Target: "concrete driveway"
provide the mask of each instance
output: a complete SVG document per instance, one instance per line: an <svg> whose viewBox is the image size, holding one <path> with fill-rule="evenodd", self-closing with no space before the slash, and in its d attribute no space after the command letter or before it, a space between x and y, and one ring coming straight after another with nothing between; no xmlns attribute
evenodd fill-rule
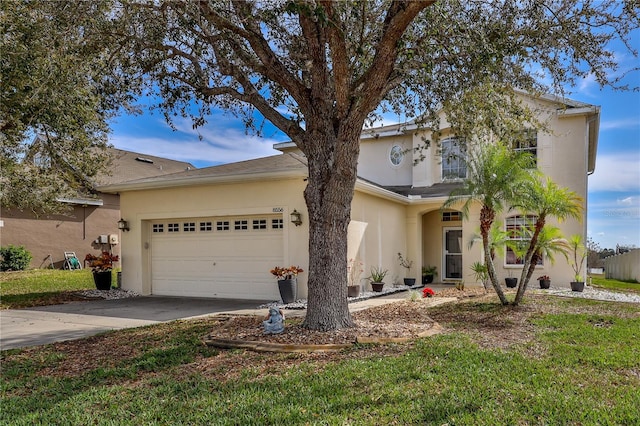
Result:
<svg viewBox="0 0 640 426"><path fill-rule="evenodd" d="M31 308L19 310L0 310L0 349L3 350L51 343L60 341L78 339L111 330L136 327L180 319L211 315L226 312L251 312L266 301L207 299L149 296L123 299L74 302L65 304Z"/></svg>

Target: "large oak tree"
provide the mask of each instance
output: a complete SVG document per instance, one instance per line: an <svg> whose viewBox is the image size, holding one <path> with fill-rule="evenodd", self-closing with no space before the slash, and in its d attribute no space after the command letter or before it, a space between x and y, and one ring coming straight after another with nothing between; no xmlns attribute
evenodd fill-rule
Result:
<svg viewBox="0 0 640 426"><path fill-rule="evenodd" d="M630 30L638 27L638 14L632 2L621 4L612 0L515 1L465 0L443 2L425 1L365 1L277 0L273 1L187 0L143 2L123 0L113 2L109 12L94 18L102 33L99 40L112 48L110 58L116 65L112 87L129 87L135 94L156 96L169 121L174 114L192 115L196 126L202 125L213 108L221 108L243 117L250 128L260 128L255 118L261 116L288 135L308 158L309 175L305 195L310 226L307 328L326 330L352 326L346 299L346 238L357 168L360 132L382 112L392 111L403 117L416 117L432 126L436 111L442 107L460 135L467 136L485 128L501 135L533 117L513 100L514 87L531 92L556 92L591 73L600 84L615 84L615 54L605 49L612 38L628 39Z"/></svg>

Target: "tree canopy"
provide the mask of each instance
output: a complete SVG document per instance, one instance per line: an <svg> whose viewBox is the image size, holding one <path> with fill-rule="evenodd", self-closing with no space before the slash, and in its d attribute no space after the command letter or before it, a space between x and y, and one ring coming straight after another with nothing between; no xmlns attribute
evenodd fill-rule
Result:
<svg viewBox="0 0 640 426"><path fill-rule="evenodd" d="M77 195L74 188L90 186L90 179L104 167L106 159L103 149L107 144L108 115L123 103L125 92L113 90L103 84L108 72L106 52L100 45L99 38L92 35L97 29L95 15L105 12L104 5L92 2L2 1L1 6L1 24L3 37L0 41L0 66L1 78L0 101L0 165L2 186L0 201L4 208L30 209L37 213L56 211L62 206L55 201L61 197Z"/></svg>
<svg viewBox="0 0 640 426"><path fill-rule="evenodd" d="M621 5L615 0L506 1L355 1L303 0L254 2L245 0L157 1L103 0L104 12L90 14L91 26L108 49L113 71L102 83L103 87L119 88L135 95L150 95L159 99L158 105L169 121L175 113L193 117L195 127L204 124L212 108L222 108L243 117L248 128L259 128L254 121L256 111L290 137L308 158L309 175L305 192L309 221L309 294L306 327L328 330L352 325L346 302L346 240L356 176L360 132L381 112L392 111L403 117L417 117L427 125L435 125L436 111L443 108L459 136L476 135L488 131L501 136L534 120L534 115L515 100L514 90L558 93L590 74L601 84L618 84L616 53L607 50L607 43L615 37L627 42L631 30L639 26L638 10L629 2Z"/></svg>

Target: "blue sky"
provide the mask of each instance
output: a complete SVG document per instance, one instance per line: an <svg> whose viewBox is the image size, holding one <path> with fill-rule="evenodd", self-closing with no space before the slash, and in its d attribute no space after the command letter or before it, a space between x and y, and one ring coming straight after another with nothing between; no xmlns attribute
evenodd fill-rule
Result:
<svg viewBox="0 0 640 426"><path fill-rule="evenodd" d="M588 216L587 227L588 235L603 248L615 248L616 244L640 246L640 92L621 92L606 88L602 90L592 78L586 78L576 87L571 89L570 99L601 106L601 116L599 142L595 173L589 177ZM278 154L271 146L275 143L285 141L287 137L268 123L264 127L262 137L247 134L240 120L221 111L214 112L204 127L194 130L189 119L177 119L175 123L177 130L173 132L160 113L151 114L147 112L138 116L121 116L113 121L110 142L117 148L189 162L199 167L221 164ZM630 55L621 53L618 57L622 70L638 65L638 60ZM640 87L640 71L626 76L624 81L632 86ZM635 49L640 48L640 39L636 36L633 42Z"/></svg>

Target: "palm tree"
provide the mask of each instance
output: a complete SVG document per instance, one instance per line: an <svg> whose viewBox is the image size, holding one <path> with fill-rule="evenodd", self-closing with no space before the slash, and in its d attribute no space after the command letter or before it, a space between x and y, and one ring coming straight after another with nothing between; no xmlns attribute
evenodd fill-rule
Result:
<svg viewBox="0 0 640 426"><path fill-rule="evenodd" d="M468 217L469 210L472 204L477 203L481 204L480 219L480 231L482 238L485 264L490 281L502 304L506 305L508 302L498 282L491 254L490 239L490 230L497 214L503 210L505 206L513 203L532 177L529 171L533 166L532 159L528 154L511 150L504 143L487 143L475 147L470 152L470 156L467 162L467 176L461 188L453 191L443 205L443 209L462 203L461 210L464 217Z"/></svg>
<svg viewBox="0 0 640 426"><path fill-rule="evenodd" d="M523 267L523 271L513 305L518 305L521 301L539 260L546 258L553 264L555 261L555 254L560 253L566 257L570 247L566 239L564 239L560 229L558 227L547 224L539 231L533 249L533 253L528 268ZM523 228L520 235L526 240L533 241L534 228ZM531 247L531 243L520 246L520 250L513 246L515 253L522 258Z"/></svg>
<svg viewBox="0 0 640 426"><path fill-rule="evenodd" d="M581 214L583 207L583 199L574 192L556 184L548 176L546 180L535 179L528 181L520 195L519 200L513 205L525 214L530 213L537 215L535 223L530 231L530 238L527 250L523 258L524 264L516 296L513 302L515 306L520 303L539 257L541 238L551 238L547 235L540 235L545 227L547 218L554 217L561 222L568 218L581 219ZM545 245L551 241L544 241Z"/></svg>

